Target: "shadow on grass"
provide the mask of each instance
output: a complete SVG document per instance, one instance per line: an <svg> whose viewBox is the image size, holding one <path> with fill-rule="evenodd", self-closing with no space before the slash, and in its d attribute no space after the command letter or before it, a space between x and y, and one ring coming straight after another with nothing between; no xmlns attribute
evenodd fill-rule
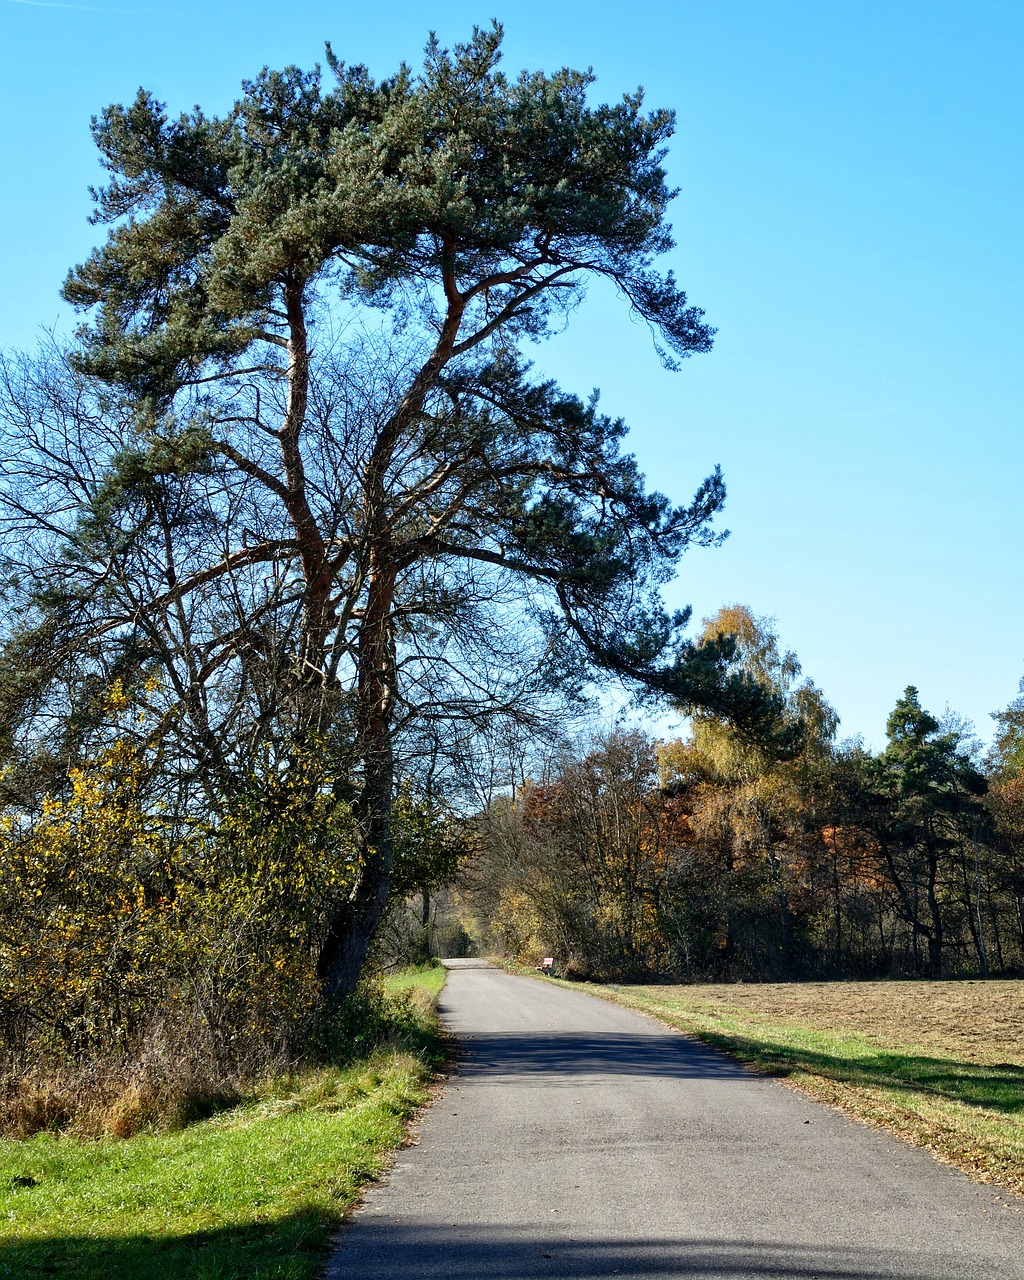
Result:
<svg viewBox="0 0 1024 1280"><path fill-rule="evenodd" d="M846 1083L923 1093L1006 1114L1024 1113L1024 1067L1005 1063L992 1066L888 1050L851 1058L818 1050L735 1034L703 1031L696 1033L703 1042L736 1055L743 1061L780 1076L802 1071Z"/></svg>
<svg viewBox="0 0 1024 1280"><path fill-rule="evenodd" d="M923 1093L1006 1114L1024 1113L1024 1067L1008 1064L989 1066L884 1049L851 1058L827 1051L729 1032L694 1031L684 1026L689 1035L579 1032L472 1033L461 1035L460 1075L469 1076L539 1078L548 1086L554 1077L565 1077L568 1084L580 1076L640 1076L681 1079L726 1080L747 1074L734 1058L778 1076L804 1071L841 1082ZM735 1056L729 1059L698 1045L697 1041ZM666 1017L668 1010L652 1009L656 1016Z"/></svg>
<svg viewBox="0 0 1024 1280"><path fill-rule="evenodd" d="M57 1237L33 1240L0 1241L0 1278L15 1280L313 1280L321 1275L338 1223L335 1217L309 1210L272 1222L228 1227L179 1236Z"/></svg>

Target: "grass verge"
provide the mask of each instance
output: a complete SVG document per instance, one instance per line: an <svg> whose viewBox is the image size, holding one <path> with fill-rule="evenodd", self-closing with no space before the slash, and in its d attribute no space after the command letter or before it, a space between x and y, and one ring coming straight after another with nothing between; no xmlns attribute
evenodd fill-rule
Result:
<svg viewBox="0 0 1024 1280"><path fill-rule="evenodd" d="M396 972L384 978L382 984L386 992L392 995L407 995L416 1008L432 1013L437 1000L445 983L447 972L441 963L425 965Z"/></svg>
<svg viewBox="0 0 1024 1280"><path fill-rule="evenodd" d="M0 1142L0 1277L34 1280L311 1280L320 1274L342 1215L356 1203L362 1187L385 1169L390 1151L402 1142L406 1119L427 1100L426 1082L443 1054L433 1008L445 971L426 969L390 979L392 1019L386 1040L343 1067L323 1067L275 1082L241 1105L175 1133L143 1133L126 1140L104 1139L88 1142L52 1134Z"/></svg>
<svg viewBox="0 0 1024 1280"><path fill-rule="evenodd" d="M779 983L765 989L770 1012L757 1009L758 995L752 983L739 988L654 987L565 983L642 1011L728 1053L755 1069L777 1076L853 1117L886 1129L969 1173L975 1179L1024 1195L1024 1042L1015 1047L999 1046L1016 1060L995 1062L941 1048L933 1036L927 1049L873 1029L870 1035L856 1027L858 1000L850 1000L847 1025L843 1025L842 1001L863 984L821 984L823 1003L831 986L836 995L828 1026L809 1024L807 1006L791 1014L779 1009ZM870 988L891 987L891 1000L942 1000L940 987L958 984L913 984L922 990L908 993L905 984L870 984Z"/></svg>

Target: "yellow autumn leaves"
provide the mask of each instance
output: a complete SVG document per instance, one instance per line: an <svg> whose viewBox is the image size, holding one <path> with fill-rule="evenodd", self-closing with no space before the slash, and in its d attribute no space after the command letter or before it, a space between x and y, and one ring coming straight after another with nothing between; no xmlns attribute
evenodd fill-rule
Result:
<svg viewBox="0 0 1024 1280"><path fill-rule="evenodd" d="M7 1044L46 1041L56 1054L104 1052L144 1033L157 1017L198 1025L212 1046L234 1058L260 1052L268 1036L279 1046L316 1002L315 953L321 917L350 885L356 864L354 828L349 808L335 799L315 750L270 763L235 795L219 797L219 810L170 819L162 807L154 762L146 748L123 736L70 770L62 793L45 797L37 814L8 811L0 817L0 1009ZM132 700L117 682L107 694L109 711L135 714Z"/></svg>

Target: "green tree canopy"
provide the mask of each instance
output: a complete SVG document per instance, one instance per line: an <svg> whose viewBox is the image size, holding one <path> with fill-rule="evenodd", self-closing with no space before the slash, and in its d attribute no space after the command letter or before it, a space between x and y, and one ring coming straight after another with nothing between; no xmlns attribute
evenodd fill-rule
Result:
<svg viewBox="0 0 1024 1280"><path fill-rule="evenodd" d="M864 760L870 818L903 917L927 944L929 968L934 976L941 975L947 927L943 906L949 892L957 858L962 862L971 843L989 832L990 818L980 799L987 792L987 782L971 758L959 729L944 731L939 721L921 706L917 688L908 685L887 720L887 746L880 756Z"/></svg>
<svg viewBox="0 0 1024 1280"><path fill-rule="evenodd" d="M1003 711L993 713L997 728L991 755L992 770L1000 780L1007 781L1024 775L1024 679L1021 679L1018 694Z"/></svg>
<svg viewBox="0 0 1024 1280"><path fill-rule="evenodd" d="M713 333L657 259L672 247L663 159L673 114L645 109L639 92L610 105L591 105L589 72L505 76L499 69L501 29L496 25L449 52L430 39L422 73L404 66L383 82L329 54L330 86L317 70L262 71L223 118L195 110L174 118L148 93L102 112L93 129L109 178L94 198L107 240L68 276L64 296L88 315L72 356L5 364L5 558L22 609L10 634L11 653L27 654L5 718L25 739L44 722L96 732L83 692L116 676L132 682L160 673L160 732L184 792L213 805L262 751L282 755L296 738L327 754L359 828L359 877L322 938L321 975L332 993L352 986L388 895L397 750L403 776L496 716L516 717L601 668L639 688L732 716L751 733L765 732L778 708L762 687L731 667L732 639L686 640L687 613L667 614L658 595L688 545L707 545L726 491L716 469L683 506L648 490L633 458L621 451L626 425L530 373L521 345L543 336L579 301L588 278L608 279L653 331L666 364L709 348Z"/></svg>

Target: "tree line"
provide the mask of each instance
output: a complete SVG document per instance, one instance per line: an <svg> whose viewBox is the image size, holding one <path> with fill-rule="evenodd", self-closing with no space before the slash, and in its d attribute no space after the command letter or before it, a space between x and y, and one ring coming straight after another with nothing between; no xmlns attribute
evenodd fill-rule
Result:
<svg viewBox="0 0 1024 1280"><path fill-rule="evenodd" d="M857 742L836 742L837 717L791 653L781 651L770 622L731 606L706 623L706 634L730 633L739 639L734 660L782 700L784 720L801 727L798 749L780 752L750 739L722 716L698 712L686 739L658 742L638 729L620 729L550 760L538 779L491 803L482 819L484 850L466 873L461 891L462 906L488 942L531 964L546 953L569 975L606 980L700 980L984 976L1024 970L1024 694L998 715L995 745L983 761L966 726L941 722L922 706L916 689L908 686L888 718L886 747L874 754Z"/></svg>

